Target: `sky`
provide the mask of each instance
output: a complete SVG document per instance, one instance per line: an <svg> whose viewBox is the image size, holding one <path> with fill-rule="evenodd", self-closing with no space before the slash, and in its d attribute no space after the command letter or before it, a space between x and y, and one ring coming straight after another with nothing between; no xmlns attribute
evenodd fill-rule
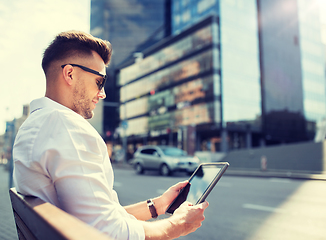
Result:
<svg viewBox="0 0 326 240"><path fill-rule="evenodd" d="M72 30L78 30L90 33L90 0L0 0L0 101L0 135L4 133L5 129L5 122L22 116L23 105L28 104L34 99L45 96L45 78L41 67L42 55L46 48L57 34L63 31Z"/></svg>

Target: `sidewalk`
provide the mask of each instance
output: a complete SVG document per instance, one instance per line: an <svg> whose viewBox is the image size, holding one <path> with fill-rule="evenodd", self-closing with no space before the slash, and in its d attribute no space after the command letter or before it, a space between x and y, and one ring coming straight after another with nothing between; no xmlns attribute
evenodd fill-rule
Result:
<svg viewBox="0 0 326 240"><path fill-rule="evenodd" d="M12 210L9 195L8 183L9 179L9 174L6 170L5 172L5 167L4 165L0 165L0 239L3 240L18 240L16 228L15 224Z"/></svg>
<svg viewBox="0 0 326 240"><path fill-rule="evenodd" d="M291 171L282 171L270 170L262 171L255 169L232 169L230 168L226 170L225 175L235 176L252 177L257 177L278 178L287 178L291 179L312 180L319 180L326 181L326 173L320 174L307 173ZM122 162L118 163L114 163L112 164L113 168L124 169L133 170L133 166L129 164L123 163L125 162Z"/></svg>
<svg viewBox="0 0 326 240"><path fill-rule="evenodd" d="M243 169L228 169L225 173L225 175L236 176L253 177L257 177L278 178L287 178L291 179L312 180L319 180L326 181L326 174L322 174L304 173L299 172L283 171L268 170L264 171Z"/></svg>

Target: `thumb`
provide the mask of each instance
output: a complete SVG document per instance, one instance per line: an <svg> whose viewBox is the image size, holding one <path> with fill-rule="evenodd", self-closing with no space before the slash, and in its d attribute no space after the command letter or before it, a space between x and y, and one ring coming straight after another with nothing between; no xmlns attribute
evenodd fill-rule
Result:
<svg viewBox="0 0 326 240"><path fill-rule="evenodd" d="M202 209L206 209L209 205L210 204L206 201L205 201L200 204L199 205Z"/></svg>

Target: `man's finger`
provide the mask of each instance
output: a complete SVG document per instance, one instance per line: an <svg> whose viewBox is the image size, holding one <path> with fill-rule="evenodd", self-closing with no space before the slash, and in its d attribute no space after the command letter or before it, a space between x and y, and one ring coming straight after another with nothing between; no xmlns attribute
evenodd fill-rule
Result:
<svg viewBox="0 0 326 240"><path fill-rule="evenodd" d="M188 180L182 182L180 182L173 186L177 191L179 191L183 188L188 184Z"/></svg>
<svg viewBox="0 0 326 240"><path fill-rule="evenodd" d="M206 209L209 205L210 204L206 201L205 201L202 203L198 205L203 209Z"/></svg>

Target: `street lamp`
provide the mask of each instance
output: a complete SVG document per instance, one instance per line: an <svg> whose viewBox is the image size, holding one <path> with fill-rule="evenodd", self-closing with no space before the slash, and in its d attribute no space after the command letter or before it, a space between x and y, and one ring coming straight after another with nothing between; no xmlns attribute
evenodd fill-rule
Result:
<svg viewBox="0 0 326 240"><path fill-rule="evenodd" d="M124 103L124 118L122 122L121 121L121 126L124 130L123 145L124 161L127 162L127 144L126 129L128 128L128 124L126 118L126 103ZM121 104L117 102L107 102L103 101L103 106L108 107L119 107L123 104Z"/></svg>

